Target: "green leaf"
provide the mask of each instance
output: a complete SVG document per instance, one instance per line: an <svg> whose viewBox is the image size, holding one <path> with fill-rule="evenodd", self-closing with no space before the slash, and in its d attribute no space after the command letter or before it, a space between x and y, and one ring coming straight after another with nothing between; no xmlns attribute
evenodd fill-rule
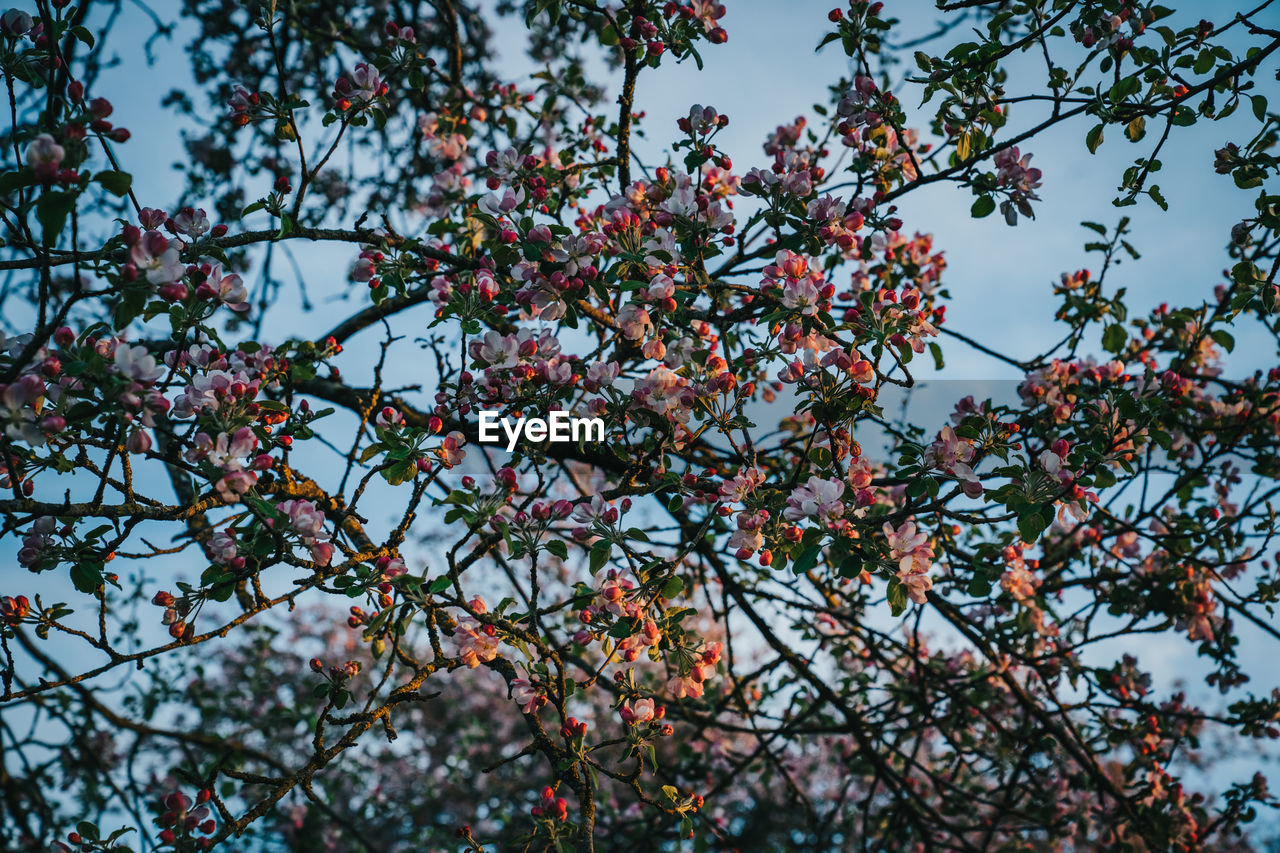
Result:
<svg viewBox="0 0 1280 853"><path fill-rule="evenodd" d="M86 541L92 541L96 540L106 533L113 529L112 525L108 524L103 524L91 530L84 535L83 539Z"/></svg>
<svg viewBox="0 0 1280 853"><path fill-rule="evenodd" d="M996 209L996 204L993 198L989 195L981 195L973 204L971 208L971 215L975 218L982 218L991 214Z"/></svg>
<svg viewBox="0 0 1280 853"><path fill-rule="evenodd" d="M399 485L413 479L417 472L417 464L411 460L404 460L381 470L381 476L391 485Z"/></svg>
<svg viewBox="0 0 1280 853"><path fill-rule="evenodd" d="M1250 189L1255 188L1261 185L1265 176L1265 172L1255 167L1244 167L1235 170L1232 174L1233 180L1237 187L1241 189Z"/></svg>
<svg viewBox="0 0 1280 853"><path fill-rule="evenodd" d="M45 245L52 245L57 239L65 224L66 219L74 207L76 199L76 194L62 191L52 191L44 194L36 204L36 215L43 228L43 241Z"/></svg>
<svg viewBox="0 0 1280 853"><path fill-rule="evenodd" d="M0 194L7 194L13 191L32 184L34 180L31 170L26 168L15 171L0 173Z"/></svg>
<svg viewBox="0 0 1280 853"><path fill-rule="evenodd" d="M894 577L889 580L887 592L887 599L891 609L891 614L895 617L899 616L906 610L908 597L906 587L898 578Z"/></svg>
<svg viewBox="0 0 1280 853"><path fill-rule="evenodd" d="M568 551L566 543L561 540L555 539L546 543L547 550L561 559L567 559L568 555Z"/></svg>
<svg viewBox="0 0 1280 853"><path fill-rule="evenodd" d="M1129 96L1138 92L1141 87L1140 81L1137 75L1133 75L1128 77L1123 78L1112 86L1109 92L1109 97L1113 103L1117 103Z"/></svg>
<svg viewBox="0 0 1280 853"><path fill-rule="evenodd" d="M606 539L601 539L592 546L589 553L589 557L590 571L594 574L600 571L608 561L611 555L612 543Z"/></svg>
<svg viewBox="0 0 1280 853"><path fill-rule="evenodd" d="M451 579L447 576L441 576L434 580L428 587L428 592L432 594L437 594L442 592L451 587L452 583Z"/></svg>
<svg viewBox="0 0 1280 853"><path fill-rule="evenodd" d="M1158 185L1152 185L1147 191L1152 200L1164 211L1168 211L1168 204L1161 192Z"/></svg>
<svg viewBox="0 0 1280 853"><path fill-rule="evenodd" d="M1229 353L1234 350L1235 342L1234 337L1224 330L1215 330L1211 332L1211 337Z"/></svg>
<svg viewBox="0 0 1280 853"><path fill-rule="evenodd" d="M684 590L685 585L683 579L677 576L673 576L667 580L662 589L662 597L669 600L673 599L680 595Z"/></svg>
<svg viewBox="0 0 1280 853"><path fill-rule="evenodd" d="M1251 95L1250 97L1253 113L1258 121L1265 121L1268 104L1267 100L1264 96L1258 95Z"/></svg>
<svg viewBox="0 0 1280 853"><path fill-rule="evenodd" d="M1091 154L1095 153L1097 149L1103 140L1103 135L1104 125L1098 124L1087 133L1086 138L1086 146Z"/></svg>
<svg viewBox="0 0 1280 853"><path fill-rule="evenodd" d="M815 567L821 552L821 547L817 545L813 545L803 550L796 558L792 566L792 570L794 574L798 575L806 573Z"/></svg>
<svg viewBox="0 0 1280 853"><path fill-rule="evenodd" d="M82 563L77 563L72 568L70 573L71 579L76 589L83 593L92 593L102 584L103 580L100 566Z"/></svg>
<svg viewBox="0 0 1280 853"><path fill-rule="evenodd" d="M1243 285L1248 285L1261 280L1260 270L1251 262L1247 261L1241 261L1233 266L1231 272L1232 279L1237 283Z"/></svg>
<svg viewBox="0 0 1280 853"><path fill-rule="evenodd" d="M1103 346L1107 351L1119 354L1127 343L1128 337L1123 327L1118 324L1114 324L1107 327L1103 334L1102 341Z"/></svg>
<svg viewBox="0 0 1280 853"><path fill-rule="evenodd" d="M941 346L935 342L930 342L928 345L929 350L934 359L935 369L940 370L944 369L944 362Z"/></svg>
<svg viewBox="0 0 1280 853"><path fill-rule="evenodd" d="M1033 544L1045 530L1047 526L1038 508L1034 511L1025 513L1018 518L1018 528L1021 538L1029 544Z"/></svg>
<svg viewBox="0 0 1280 853"><path fill-rule="evenodd" d="M100 184L109 192L119 197L127 195L131 187L132 177L130 173L113 170L109 170L96 173L94 180Z"/></svg>

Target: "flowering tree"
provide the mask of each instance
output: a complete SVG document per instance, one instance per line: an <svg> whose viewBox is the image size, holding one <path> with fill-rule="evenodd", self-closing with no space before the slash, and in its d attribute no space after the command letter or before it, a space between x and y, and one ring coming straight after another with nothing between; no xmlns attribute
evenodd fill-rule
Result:
<svg viewBox="0 0 1280 853"><path fill-rule="evenodd" d="M0 520L19 567L6 568L0 605L0 831L10 849L585 850L698 849L1138 850L1249 849L1248 824L1275 804L1262 774L1211 759L1255 754L1280 732L1274 668L1250 685L1240 641L1273 642L1280 580L1268 559L1280 486L1280 369L1275 369L1280 197L1272 194L1280 120L1267 103L1280 41L1271 0L1213 22L1139 0L938 0L938 30L911 45L882 2L787 12L829 20L822 49L847 53L852 77L736 165L718 140L732 117L695 105L676 127L650 126L641 158L637 93L660 64L695 74L734 24L715 0L530 0L524 3L185 0L193 85L165 100L200 129L182 137L184 186L165 198L138 198L103 45L142 41L115 28L119 3L40 0L0 18L0 55L10 107L0 178L5 320ZM1134 145L1113 204L1167 207L1155 178L1207 165L1159 161L1171 137L1236 113L1213 167L1257 203L1249 219L1198 225L1227 248L1225 279L1204 296L1130 315L1115 264L1138 256L1119 225L1089 224L1096 265L1063 275L1043 304L1058 337L1041 352L1014 353L947 328L943 251L897 205L930 185L967 196L995 240L1036 211L1040 184L1070 179L1029 165L1038 141L1064 127L1087 147ZM882 399L968 346L1020 371L1013 399L962 398L934 422L895 420ZM479 412L535 418L557 411L604 421L606 441L479 443ZM1144 635L1187 653L1223 700L1203 707L1154 680L1131 648ZM491 24L523 25L538 73L511 81L491 55ZM296 304L279 268L320 251L349 265L310 273ZM1260 342L1261 370L1230 379L1223 363L1241 332ZM324 299L319 334L295 331L293 305Z"/></svg>

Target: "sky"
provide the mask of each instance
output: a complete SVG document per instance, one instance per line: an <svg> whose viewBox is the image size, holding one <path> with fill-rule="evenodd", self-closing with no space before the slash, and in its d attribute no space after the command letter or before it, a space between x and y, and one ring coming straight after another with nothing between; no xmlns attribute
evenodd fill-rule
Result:
<svg viewBox="0 0 1280 853"><path fill-rule="evenodd" d="M1213 150L1230 137L1235 121L1195 126L1174 135L1162 155L1167 170L1156 178L1170 206L1166 214L1148 200L1120 211L1111 205L1122 170L1154 143L1154 135L1133 146L1112 129L1096 155L1088 154L1083 139L1091 123L1077 120L1051 130L1022 149L1044 173L1036 219L1009 228L998 214L977 221L968 215L973 196L946 183L911 193L901 204L904 230L930 233L947 258L948 326L1020 357L1030 356L1063 333L1052 324L1051 288L1061 273L1095 264L1081 249L1089 234L1078 224L1085 219L1112 225L1124 214L1132 218L1130 242L1143 254L1140 263L1123 262L1109 281L1128 289L1136 315L1161 302L1199 302L1222 279L1229 228L1252 209L1252 196L1212 170ZM726 0L728 44L703 50L704 71L670 61L640 77L636 108L645 112L646 139L636 141L636 153L649 165L678 134L674 122L694 104L713 105L732 120L718 140L739 171L770 164L760 145L776 126L802 115L816 120L811 104L826 101L826 86L851 70L837 44L815 54L814 48L830 27L825 14L835 0ZM183 180L167 167L182 150L177 139L183 125L158 103L167 90L189 86L184 49L191 30L180 26L173 38L156 42L153 63L148 63L139 46L152 23L135 5L126 3L110 48L121 63L105 73L100 87L116 103L115 123L135 130L131 142L117 148L122 169L134 173L136 194L144 205L171 208ZM924 403L923 416L942 424L951 401L973 392L1009 392L1011 385L992 384L1017 378L1012 368L953 341L944 341L947 363L936 400ZM308 248L297 255L312 294L351 287L342 273L354 258L347 248ZM1167 639L1132 640L1160 681L1169 684L1195 666L1187 642ZM1228 369L1237 374L1276 363L1276 352L1258 337L1241 335ZM277 342L291 335L314 335L328 324L326 315L278 312L266 335ZM933 25L933 4L922 0L889 0L886 10L903 19L906 34L921 34ZM523 56L517 22L499 24L495 48L514 75L533 69ZM1043 69L1035 55L1014 61L1011 92L1043 86ZM347 375L359 375L377 348L373 335L355 340L340 364ZM1227 19L1237 8L1236 3L1182 4ZM1276 88L1270 74L1262 74L1259 83ZM908 101L908 115L927 115ZM594 65L616 83L618 74ZM1034 119L1014 112L1015 123ZM164 18L166 3L153 4ZM62 578L45 577L55 588Z"/></svg>
<svg viewBox="0 0 1280 853"><path fill-rule="evenodd" d="M935 184L910 194L900 202L905 231L930 232L947 259L948 323L957 330L1025 356L1039 352L1053 328L1049 298L1059 274L1096 264L1081 248L1091 234L1078 225L1086 219L1112 226L1123 214L1132 218L1130 241L1143 255L1140 263L1124 262L1112 273L1114 285L1126 287L1138 311L1165 301L1202 299L1222 277L1229 227L1252 210L1252 196L1212 170L1213 151L1229 138L1235 122L1203 123L1174 134L1160 157L1169 167L1155 177L1171 207L1166 214L1148 200L1122 210L1111 206L1122 170L1154 143L1154 134L1135 146L1113 132L1094 156L1082 143L1092 122L1080 118L1053 129L1022 148L1044 174L1035 218L1009 228L998 214L977 221L968 214L974 197L950 184ZM826 86L851 72L849 60L836 43L815 54L814 48L830 27L825 14L833 0L733 0L723 21L731 36L725 46L703 46L704 70L669 61L640 75L635 106L646 113L635 149L645 163L654 165L667 145L679 137L674 122L694 104L713 105L732 120L717 140L740 172L771 163L760 146L777 125L803 115L816 122L812 104L826 101ZM189 27L180 25L172 38L154 43L154 63L148 63L131 34L150 34L150 20L136 7L127 3L110 49L119 53L120 65L106 73L103 84L131 95L114 98L119 125L148 129L120 148L122 168L135 174L135 185L144 204L169 205L181 183L160 165L174 162L180 124L158 101L171 88L182 88ZM948 341L946 377L955 380L1017 378L1015 369ZM514 78L536 69L523 54L520 21L507 19L496 24L495 50ZM890 0L886 9L901 18L904 38L931 30L934 14L927 0ZM1009 91L1028 91L1043 84L1043 67L1036 55L1015 57ZM300 258L312 290L323 290L334 269L328 249ZM1273 361L1273 352L1256 353L1244 339L1229 365L1243 372ZM311 318L298 317L298 329L280 328L280 334L314 332ZM620 75L600 62L591 62L592 71L616 83ZM1213 10L1225 21L1237 4L1213 3ZM908 116L928 116L904 96ZM1014 110L1011 125L1033 120ZM940 43L950 44L962 37L953 33Z"/></svg>
<svg viewBox="0 0 1280 853"><path fill-rule="evenodd" d="M1082 144L1089 121L1066 122L1023 147L1044 174L1035 218L1009 228L998 214L977 221L969 216L972 195L947 183L935 184L907 195L900 205L905 230L930 233L948 261L943 281L951 293L946 325L1021 358L1034 354L1063 333L1052 322L1051 288L1061 273L1094 264L1081 249L1089 234L1078 223L1087 219L1113 225L1122 214L1132 218L1130 239L1143 259L1120 264L1108 280L1128 289L1135 315L1162 301L1199 302L1222 278L1229 227L1252 209L1252 196L1212 170L1213 151L1229 137L1235 120L1201 124L1173 135L1161 158L1168 165L1161 188L1171 207L1166 214L1148 200L1119 211L1111 205L1120 174L1155 138L1133 146L1113 132L1094 156ZM655 165L666 146L679 137L674 123L694 104L713 105L732 120L717 140L740 172L771 163L760 146L777 125L801 115L817 120L811 104L827 101L826 86L851 73L850 62L836 43L815 54L814 48L831 27L825 15L833 0L731 0L723 22L731 36L724 46L703 46L704 69L669 61L640 75L636 96L645 134L634 146L643 163ZM149 61L140 44L153 30L152 20L137 5L126 3L108 49L118 60L98 84L116 106L114 122L136 130L130 143L117 147L122 168L135 174L135 190L143 205L173 208L183 179L166 165L179 165L181 122L159 102L172 89L192 87L184 51L193 31L181 20L172 37L155 40ZM944 340L947 366L934 380L934 392L914 402L912 412L941 425L952 402L968 393L1010 395L1017 371L954 340ZM323 294L358 288L354 299L363 300L363 285L351 285L333 271L347 269L354 255L349 247L312 245L295 252L312 294L323 307L319 315L277 311L265 333L270 340L317 334L330 324ZM524 55L519 19L498 20L494 48L512 80L537 69ZM902 19L902 38L916 37L934 28L935 14L927 0L889 0L885 11ZM1229 373L1275 364L1276 353L1245 334L1229 362ZM352 341L339 364L348 375L363 375L376 354L376 331ZM1043 68L1037 55L1014 58L1009 92L1029 91L1043 84ZM620 73L593 58L588 71L616 85ZM1236 3L1213 3L1213 12L1224 20L1237 9ZM913 363L919 376L930 379L928 358ZM903 95L909 117L928 115ZM162 20L174 19L164 4L153 4ZM1013 112L1011 126L1036 119ZM951 44L965 36L954 32L938 44ZM286 287L281 299L296 299L296 292ZM418 309L425 323L430 305Z"/></svg>

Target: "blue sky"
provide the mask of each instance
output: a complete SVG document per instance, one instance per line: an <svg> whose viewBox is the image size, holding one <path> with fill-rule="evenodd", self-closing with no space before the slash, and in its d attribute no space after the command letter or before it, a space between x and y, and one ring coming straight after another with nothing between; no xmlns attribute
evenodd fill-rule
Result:
<svg viewBox="0 0 1280 853"><path fill-rule="evenodd" d="M1128 288L1136 314L1160 302L1198 302L1208 296L1227 262L1223 249L1231 225L1252 210L1252 196L1212 170L1213 153L1240 125L1235 116L1226 123L1195 126L1174 135L1161 157L1167 167L1157 179L1171 207L1167 214L1148 201L1120 211L1110 205L1122 170L1154 144L1154 136L1132 146L1113 130L1095 156L1083 147L1088 120L1065 123L1023 148L1044 173L1036 219L1010 229L998 215L975 221L968 215L973 196L949 184L932 185L901 202L906 231L931 232L949 262L944 281L954 297L948 308L948 325L1018 356L1029 356L1063 333L1052 324L1051 287L1061 273L1096 263L1083 253L1082 219L1113 225L1122 214L1133 218L1131 241L1144 257L1120 266L1110 284ZM647 138L636 143L637 152L649 165L677 134L675 120L696 103L713 105L732 119L719 140L740 173L769 163L760 146L775 126L801 115L816 119L811 104L826 101L826 86L849 71L847 59L834 44L818 55L813 48L830 27L825 14L835 0L728 0L728 44L704 49L705 71L671 61L639 78L637 108L646 111ZM163 167L182 155L179 122L158 103L169 88L189 86L184 50L188 30L156 45L156 64L148 66L138 46L152 24L134 5L126 4L109 50L119 54L122 65L105 73L98 89L116 104L116 122L134 131L134 140L118 149L123 168L134 173L137 194L144 205L169 207L182 183L180 177ZM988 381L1017 378L1011 369L954 341L946 341L948 392L953 400ZM354 256L349 247L310 247L297 253L313 296L349 290L345 270ZM1182 639L1134 642L1165 684L1195 667L1188 644ZM330 312L309 316L279 312L266 334L276 342L290 335L314 335L331 323ZM1230 363L1233 373L1276 364L1276 352L1259 337L1244 334ZM933 5L923 0L890 0L887 8L908 21L907 32L922 33L934 18ZM497 48L515 75L531 67L522 56L518 24L509 21L498 28ZM1043 86L1043 68L1032 55L1014 61L1011 92ZM358 377L376 349L375 332L354 342L340 364L348 375ZM1210 8L1223 21L1237 9L1234 3L1193 5L1194 9ZM1034 120L1030 111L1012 116L1016 124ZM1260 85L1276 88L1270 73L1259 75ZM407 371L398 379L421 380ZM429 308L419 312L425 326Z"/></svg>
<svg viewBox="0 0 1280 853"><path fill-rule="evenodd" d="M1167 167L1157 178L1171 208L1166 214L1148 200L1120 211L1110 205L1122 170L1154 143L1153 136L1134 146L1113 132L1094 156L1083 145L1088 119L1064 123L1023 147L1044 174L1035 220L1008 227L998 214L978 221L970 217L971 194L950 184L935 184L907 196L901 203L904 230L932 233L949 266L943 279L954 297L948 308L948 325L1020 357L1033 354L1063 333L1052 321L1051 287L1061 273L1096 263L1084 254L1082 219L1112 225L1123 214L1133 218L1131 241L1143 255L1140 262L1125 262L1112 273L1111 285L1128 287L1135 315L1162 301L1195 303L1208 295L1228 261L1222 249L1231 225L1252 209L1252 196L1212 170L1213 153L1250 114L1245 109L1224 123L1203 123L1174 134L1161 157ZM849 61L834 43L818 54L813 50L830 26L825 14L834 0L733 0L723 22L731 35L725 46L703 46L704 70L670 60L639 77L636 108L647 113L635 151L652 166L678 134L674 122L696 103L713 105L732 120L718 140L739 173L771 162L760 146L777 125L803 115L815 122L812 103L826 101L827 86L850 72ZM183 125L158 103L171 88L191 88L184 49L191 27L180 25L174 38L155 43L155 64L148 64L138 45L153 29L148 17L128 4L108 49L119 56L119 66L104 73L98 89L116 103L114 121L135 131L133 140L118 149L123 168L134 173L136 191L143 205L171 206L183 180L165 166L183 155L178 136ZM1018 378L1014 369L947 339L944 387L912 410L925 422L943 423L951 401L969 393L1009 393L1010 386L992 382ZM295 250L313 298L323 307L326 294L353 294L353 307L364 299L363 285L350 285L342 274L355 256L350 247L309 244ZM536 69L524 55L519 20L497 22L495 48L513 80ZM314 315L277 310L265 334L276 342L290 335L316 335L333 322L331 310ZM890 0L886 9L904 20L904 38L931 30L935 13L925 0ZM1276 363L1276 353L1244 333L1230 364L1233 373ZM376 353L376 331L355 339L339 363L347 376L363 377ZM1043 85L1044 68L1035 54L1014 58L1009 93L1029 91ZM620 74L593 59L593 71L616 85ZM1236 10L1235 4L1215 3L1212 11L1223 21ZM1035 114L1013 113L1010 126L1035 122ZM896 88L910 113L917 105L906 88ZM957 32L946 37L933 52L967 36ZM389 381L423 381L410 370ZM1275 89L1271 74L1261 74L1258 85ZM1181 671L1181 662L1170 659L1169 676ZM286 286L281 299L296 300L296 291ZM431 308L417 309L425 326ZM919 375L930 371L917 361Z"/></svg>
<svg viewBox="0 0 1280 853"><path fill-rule="evenodd" d="M1089 119L1064 123L1022 148L1044 172L1036 219L1009 228L997 214L978 221L969 216L972 195L950 184L934 184L907 196L901 203L904 230L932 233L949 266L943 279L954 297L948 308L949 326L1020 356L1030 355L1062 332L1051 320L1051 288L1061 272L1097 264L1081 250L1087 234L1078 224L1084 219L1111 225L1123 214L1133 218L1131 241L1144 256L1113 271L1112 285L1128 287L1135 315L1160 302L1197 302L1208 295L1228 261L1222 249L1231 225L1252 209L1252 196L1212 170L1213 150L1253 120L1245 108L1223 123L1202 123L1174 134L1161 157L1167 167L1157 178L1171 207L1167 214L1148 201L1119 211L1111 205L1121 171L1154 142L1153 137L1133 146L1113 132L1094 156L1083 145ZM647 113L635 151L651 165L678 134L674 122L695 103L713 105L732 119L719 140L740 173L772 161L761 150L762 141L778 124L802 115L816 121L811 104L825 101L827 85L850 72L849 61L835 43L818 54L813 49L830 27L825 14L835 0L731 0L723 22L731 35L725 46L703 45L704 71L671 60L639 77L636 108ZM187 23L154 45L154 63L148 63L139 45L153 31L150 19L133 4L126 4L107 50L118 57L119 66L105 71L97 89L115 102L115 122L134 130L133 140L117 149L123 168L134 173L136 191L143 205L171 207L184 182L169 166L184 155L179 135L184 126L158 102L171 88L192 88L184 47L193 34ZM341 274L354 257L351 247L311 245L295 250L314 299L323 306L326 295L350 294L354 306L364 301L363 286L349 284ZM962 395L965 382L1018 378L1011 368L953 341L944 341L948 363L944 375ZM524 55L518 18L497 22L495 48L513 80L536 69ZM290 335L314 335L332 323L332 311L314 315L277 311L266 334L276 342ZM936 14L927 0L889 0L885 10L902 18L904 38L931 30ZM1230 363L1233 373L1276 363L1276 353L1245 334ZM1043 85L1044 69L1036 54L1014 58L1009 93L1033 90ZM349 375L357 375L376 351L376 333L368 333L349 347L340 364ZM1245 5L1214 2L1211 9L1221 22ZM596 59L590 64L595 73L616 83L620 76ZM1180 22L1194 21L1209 6L1190 3ZM1034 122L1035 114L1013 113L1010 126ZM917 105L906 88L898 88L909 114ZM1276 89L1270 73L1257 77L1264 91ZM958 32L948 35L933 52L967 36ZM296 292L287 287L281 298L293 301ZM425 325L430 307L418 308ZM156 4L161 16L175 14Z"/></svg>
<svg viewBox="0 0 1280 853"><path fill-rule="evenodd" d="M1068 121L1022 147L1044 174L1035 220L1008 227L997 214L978 221L970 217L971 194L951 184L936 184L910 194L900 203L906 230L932 233L949 264L944 280L954 297L947 314L952 328L1026 357L1063 333L1052 323L1051 287L1061 273L1098 263L1081 250L1088 233L1078 225L1083 219L1114 225L1121 215L1131 216L1132 242L1143 256L1140 262L1125 262L1111 273L1111 284L1127 287L1135 314L1164 301L1200 301L1220 279L1227 260L1223 249L1230 226L1252 210L1252 196L1212 170L1213 151L1253 119L1244 108L1228 121L1178 129L1160 155L1166 170L1154 176L1171 206L1166 214L1148 200L1121 210L1110 205L1122 171L1154 143L1154 133L1135 146L1112 130L1096 155L1090 155L1082 144L1091 120ZM703 47L704 71L671 60L639 77L636 109L645 111L645 136L634 147L645 163L654 164L677 134L674 121L696 103L713 105L732 119L718 139L739 172L771 162L760 149L764 139L779 124L803 115L816 122L811 104L826 101L826 87L851 70L837 43L816 54L813 49L830 27L825 15L834 0L733 0L724 21L730 35L727 45ZM127 4L110 49L120 54L121 66L106 73L101 85L116 103L118 123L142 131L119 152L125 169L133 171L142 203L167 206L181 183L160 166L175 161L179 122L157 102L171 88L184 86L186 27L155 45L156 64L148 65L136 44L152 24L136 7ZM947 379L1017 378L1015 370L952 341L947 342ZM345 288L340 280L327 285L335 266L349 262L345 248L303 252L302 265L313 293ZM498 22L495 48L513 78L536 69L523 54L519 21ZM904 37L930 30L936 14L926 0L890 0L886 9L903 19ZM1246 332L1229 364L1234 373L1274 363L1276 354ZM1044 84L1044 69L1037 54L1014 57L1009 92L1031 91ZM1032 123L1037 117L1029 107L1011 114L1011 126ZM916 88L897 88L909 113L917 107ZM279 333L315 333L315 323L299 315L296 327ZM1213 3L1213 12L1223 21L1237 10L1237 3ZM599 62L590 63L594 72L616 84L620 75ZM967 36L956 31L937 44L951 44ZM1266 87L1270 75L1262 74L1258 85ZM928 105L918 114L924 126ZM897 73L916 71L908 64Z"/></svg>

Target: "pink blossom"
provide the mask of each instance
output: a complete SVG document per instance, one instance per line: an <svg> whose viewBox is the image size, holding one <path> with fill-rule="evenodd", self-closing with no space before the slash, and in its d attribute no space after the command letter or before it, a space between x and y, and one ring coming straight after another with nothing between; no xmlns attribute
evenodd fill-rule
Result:
<svg viewBox="0 0 1280 853"><path fill-rule="evenodd" d="M298 533L305 538L319 538L324 535L323 527L324 515L320 512L312 501L304 500L287 500L277 505L277 509L288 517L290 526Z"/></svg>
<svg viewBox="0 0 1280 853"><path fill-rule="evenodd" d="M207 458L221 469L228 471L240 470L243 466L242 460L255 452L258 442L256 435L250 427L240 427L233 436L221 432L206 453Z"/></svg>
<svg viewBox="0 0 1280 853"><path fill-rule="evenodd" d="M185 268L180 260L180 251L183 245L181 241L165 237L161 232L152 230L144 233L138 242L130 249L130 262L144 275L148 282L158 285L180 281L185 273Z"/></svg>
<svg viewBox="0 0 1280 853"><path fill-rule="evenodd" d="M514 367L519 363L521 342L516 335L503 335L496 331L487 331L482 341L471 343L471 352L472 356L492 367L503 368Z"/></svg>
<svg viewBox="0 0 1280 853"><path fill-rule="evenodd" d="M214 264L206 276L205 283L222 303L232 310L237 311L246 311L250 308L247 302L247 291L240 276L234 273L224 273L221 264Z"/></svg>
<svg viewBox="0 0 1280 853"><path fill-rule="evenodd" d="M148 432L144 429L136 427L129 432L126 441L126 449L129 453L137 455L145 454L151 450L153 443L152 439Z"/></svg>
<svg viewBox="0 0 1280 853"><path fill-rule="evenodd" d="M625 304L619 312L617 318L618 327L624 337L630 340L639 340L654 328L647 310L643 307L633 302Z"/></svg>
<svg viewBox="0 0 1280 853"><path fill-rule="evenodd" d="M436 454L446 468L451 468L459 464L465 459L466 451L462 449L466 442L466 438L464 434L456 430L449 433L442 441L440 447L436 450Z"/></svg>
<svg viewBox="0 0 1280 853"><path fill-rule="evenodd" d="M599 391L601 388L611 386L620 374L620 368L617 363L609 362L593 362L588 367L583 383L587 391L594 392Z"/></svg>
<svg viewBox="0 0 1280 853"><path fill-rule="evenodd" d="M820 300L818 284L821 280L808 276L802 279L788 279L782 285L782 293L781 300L783 305L789 308L799 310L804 316L811 316L815 314Z"/></svg>
<svg viewBox="0 0 1280 853"><path fill-rule="evenodd" d="M728 502L741 502L765 480L765 475L757 468L742 468L735 477L722 483L719 489L720 496Z"/></svg>
<svg viewBox="0 0 1280 853"><path fill-rule="evenodd" d="M215 488L223 500L229 503L235 503L257 483L257 475L251 471L237 470L228 473L218 480Z"/></svg>
<svg viewBox="0 0 1280 853"><path fill-rule="evenodd" d="M359 102L369 102L386 93L387 89L381 78L377 68L367 63L360 63L355 66L351 75L349 87L345 94L350 98Z"/></svg>
<svg viewBox="0 0 1280 853"><path fill-rule="evenodd" d="M237 555L237 548L235 536L229 529L225 531L217 531L211 536L207 546L207 550L210 558L213 562L224 565L230 563Z"/></svg>
<svg viewBox="0 0 1280 853"><path fill-rule="evenodd" d="M700 671L695 670L688 675L671 677L667 685L668 690L675 699L692 698L700 698L703 694L703 684L700 678Z"/></svg>
<svg viewBox="0 0 1280 853"><path fill-rule="evenodd" d="M695 104L690 109L686 119L687 128L682 128L695 135L705 135L718 126L718 112L714 107ZM703 6L710 5L713 9L715 4L706 0L696 0L695 9L700 2Z"/></svg>
<svg viewBox="0 0 1280 853"><path fill-rule="evenodd" d="M512 696L525 714L533 714L537 709L546 704L547 700L538 686L523 678L512 679L510 685Z"/></svg>
<svg viewBox="0 0 1280 853"><path fill-rule="evenodd" d="M636 382L632 396L645 407L654 412L682 423L687 422L689 415L688 406L683 402L688 381L665 366L657 366L646 377Z"/></svg>
<svg viewBox="0 0 1280 853"><path fill-rule="evenodd" d="M43 445L45 441L44 434L38 427L36 422L47 390L45 384L38 376L26 374L9 386L0 386L0 401L6 410L4 414L6 422L5 433L11 439L24 441L33 446Z"/></svg>
<svg viewBox="0 0 1280 853"><path fill-rule="evenodd" d="M1002 576L1000 580L1001 587L1019 601L1024 601L1035 598L1036 580L1034 576L1027 568L1025 562L1019 559L1016 564L1009 567Z"/></svg>
<svg viewBox="0 0 1280 853"><path fill-rule="evenodd" d="M928 542L928 536L924 531L918 530L914 522L905 520L896 530L888 522L882 526L890 549L890 558L899 564L898 578L907 588L910 598L917 603L925 603L926 594L932 587L932 580L927 574L934 556L932 547Z"/></svg>
<svg viewBox="0 0 1280 853"><path fill-rule="evenodd" d="M619 713L623 721L630 725L637 725L654 720L655 708L654 700L650 698L643 698L637 700L624 702L619 709Z"/></svg>
<svg viewBox="0 0 1280 853"><path fill-rule="evenodd" d="M787 499L787 507L784 511L784 519L794 522L812 518L829 525L843 518L845 508L840 499L845 489L845 484L837 478L825 479L815 476L810 477L807 483L796 488Z"/></svg>
<svg viewBox="0 0 1280 853"><path fill-rule="evenodd" d="M496 192L482 198L479 203L481 211L496 218L500 218L510 213L525 203L525 194L523 189L514 189L505 186L500 192Z"/></svg>
<svg viewBox="0 0 1280 853"><path fill-rule="evenodd" d="M155 359L148 351L146 347L140 346L132 347L122 342L117 344L114 354L114 364L117 370L128 378L145 385L154 383L160 378L160 372Z"/></svg>
<svg viewBox="0 0 1280 853"><path fill-rule="evenodd" d="M745 560L750 558L752 554L762 548L765 543L764 537L760 529L768 517L765 512L749 513L744 512L738 514L736 520L737 530L729 536L728 547L733 550L738 558Z"/></svg>
<svg viewBox="0 0 1280 853"><path fill-rule="evenodd" d="M957 437L951 426L944 426L940 432L938 437L925 452L925 464L941 470L955 477L959 480L966 495L972 498L980 497L983 493L982 485L970 463L974 454L972 443Z"/></svg>
<svg viewBox="0 0 1280 853"><path fill-rule="evenodd" d="M609 504L600 494L595 494L587 501L578 503L573 510L572 516L575 521L584 524L588 524L598 519L603 519L610 510Z"/></svg>
<svg viewBox="0 0 1280 853"><path fill-rule="evenodd" d="M181 209L170 221L174 231L192 237L198 240L206 234L212 227L204 210L187 207Z"/></svg>
<svg viewBox="0 0 1280 853"><path fill-rule="evenodd" d="M452 638L457 650L457 656L464 665L473 669L486 662L494 660L498 655L499 642L496 636L496 631L492 626L483 624L474 618L468 616L459 619ZM474 609L481 613L485 612L484 602L477 597L473 603ZM474 606L477 601L481 607Z"/></svg>
<svg viewBox="0 0 1280 853"><path fill-rule="evenodd" d="M48 133L43 133L36 136L28 146L25 155L26 162L40 180L51 180L57 173L59 167L65 157L65 150Z"/></svg>

